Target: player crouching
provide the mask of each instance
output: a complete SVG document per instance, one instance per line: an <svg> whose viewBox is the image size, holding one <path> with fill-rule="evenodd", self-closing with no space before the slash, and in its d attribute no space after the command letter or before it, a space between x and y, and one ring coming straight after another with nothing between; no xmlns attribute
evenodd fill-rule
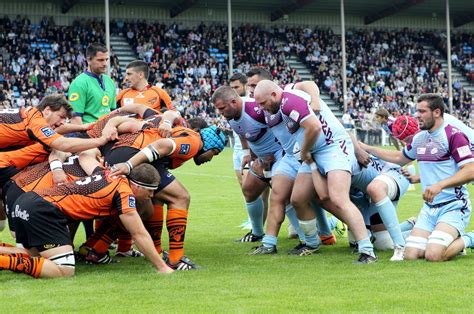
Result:
<svg viewBox="0 0 474 314"><path fill-rule="evenodd" d="M16 229L17 243L21 243L25 249L9 247L0 247L0 270L4 269L27 274L36 278L41 277L47 278L68 277L73 276L75 271L75 261L71 238L67 225L68 219L81 220L118 215L121 221L132 237L139 248L160 273L166 274L174 271L167 266L155 249L152 239L143 224L136 209L136 201L143 201L150 198L160 182L160 177L155 168L150 165L145 164L138 166L132 170L128 178L120 177L111 177L109 170L100 169L96 163L83 168L90 176L75 181L51 188L34 192L28 192L19 197L14 208L15 214L13 220Z"/></svg>

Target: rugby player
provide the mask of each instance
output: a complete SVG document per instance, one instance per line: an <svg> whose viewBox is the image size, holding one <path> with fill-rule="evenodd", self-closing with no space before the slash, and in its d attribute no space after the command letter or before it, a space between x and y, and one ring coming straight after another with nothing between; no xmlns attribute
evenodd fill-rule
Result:
<svg viewBox="0 0 474 314"><path fill-rule="evenodd" d="M384 160L402 165L414 160L418 160L419 171L424 203L415 225L410 235L406 240L405 259L414 259L423 258L429 261L444 261L451 257L452 252L457 250L450 245L457 246L460 242L452 243L456 239L464 234L464 230L469 222L471 211L471 204L466 184L474 179L474 158L468 137L460 130L444 120L445 106L441 97L434 94L423 94L417 100L417 116L421 131L414 136L411 144L407 145L401 152L391 151L373 147L363 147L370 153Z"/></svg>

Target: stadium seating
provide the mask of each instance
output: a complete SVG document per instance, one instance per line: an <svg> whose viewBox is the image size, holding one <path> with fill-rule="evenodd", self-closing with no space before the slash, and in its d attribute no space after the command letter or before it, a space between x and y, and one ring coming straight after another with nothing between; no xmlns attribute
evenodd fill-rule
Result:
<svg viewBox="0 0 474 314"><path fill-rule="evenodd" d="M356 30L348 30L346 38L349 111L354 118L379 106L384 106L396 115L405 112L414 113L414 95L425 92L441 92L447 100L447 77L433 51L426 50L423 44L432 44L444 53L444 38L434 32L403 30L394 31ZM111 26L112 32L124 35L139 59L143 59L150 63L150 83L165 87L170 94L177 108L188 118L198 116L206 118L211 124L221 120L209 100L214 89L226 82L228 75L227 29L225 25L203 24L189 28L142 21L113 22ZM0 20L0 56L1 60L0 83L3 87L0 93L0 101L4 107L16 107L21 95L29 106L46 93L53 91L67 92L71 80L87 66L83 52L88 43L104 39L104 24L96 20L77 20L70 26L55 26L53 21L45 19L39 25L32 25L27 18L18 17L14 20L4 19ZM264 28L256 25L240 25L233 30L234 42L234 70L245 72L252 66L258 65L268 67L280 84L299 80L298 73L286 63L289 56L294 53L313 71L316 83L342 106L342 90L340 48L340 37L334 34L331 29L314 29L299 27ZM467 78L472 80L474 76L474 65L472 57L472 34L453 34L453 66L463 70ZM454 82L454 105L463 119L467 120L469 116L470 95ZM112 52L112 62L111 76L117 83L118 89L122 87L123 77L117 58Z"/></svg>
<svg viewBox="0 0 474 314"><path fill-rule="evenodd" d="M431 32L412 31L405 29L397 31L350 30L346 34L348 98L349 112L354 112L354 119L360 111L370 111L372 107L384 106L396 115L405 112L414 113L414 96L421 93L431 92L442 93L447 104L447 73L443 72L441 65L437 60L435 52L424 48L424 44L429 44L435 35ZM299 28L297 32L289 33L289 40L294 41L293 50L315 73L320 87L327 90L330 95L342 105L342 89L340 51L340 37L333 35L331 30L324 30L318 29L312 30ZM453 92L453 103L461 118L467 119L470 108L470 95L455 82ZM460 53L459 61L453 65L460 67L467 67L463 62L469 62L469 55ZM458 43L455 49L460 51L468 40L466 39ZM307 44L302 48L294 38L299 38L299 42ZM459 39L468 36L460 34Z"/></svg>

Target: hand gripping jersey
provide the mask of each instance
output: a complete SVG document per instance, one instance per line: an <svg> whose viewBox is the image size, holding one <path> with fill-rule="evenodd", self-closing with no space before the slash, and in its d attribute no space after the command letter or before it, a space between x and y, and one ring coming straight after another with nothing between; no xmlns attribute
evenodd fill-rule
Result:
<svg viewBox="0 0 474 314"><path fill-rule="evenodd" d="M0 110L0 149L4 149L13 146L20 148L38 142L47 147L53 142L61 136L54 131L48 124L43 115L37 108L21 108L19 109L12 109Z"/></svg>
<svg viewBox="0 0 474 314"><path fill-rule="evenodd" d="M303 141L304 133L304 129L300 127L301 123L311 116L315 115L310 106L310 96L302 91L296 90L289 90L283 92L282 100L280 109L282 114L282 117L290 133L295 135L301 147ZM320 111L318 116L322 129L322 133L318 138L312 150L313 153L324 149L328 146L339 143L343 141L350 141L350 138L342 125L332 112L325 102L320 99Z"/></svg>
<svg viewBox="0 0 474 314"><path fill-rule="evenodd" d="M93 138L98 138L102 136L102 132L109 120L115 117L122 116L126 116L135 117L135 115L120 111L121 110L115 110L110 113L101 117L95 122L91 124L86 132L88 137Z"/></svg>
<svg viewBox="0 0 474 314"><path fill-rule="evenodd" d="M264 112L254 99L246 97L242 97L243 102L241 115L239 119L228 120L231 127L238 135L247 140L249 147L257 157L263 157L273 155L282 150L282 147L269 128L266 124Z"/></svg>
<svg viewBox="0 0 474 314"><path fill-rule="evenodd" d="M16 175L11 179L25 192L45 189L54 186L53 178L53 174L50 168L49 162L47 161L26 168ZM63 164L63 170L68 177L69 181L73 181L82 177L86 177L87 175L81 167L79 163L79 159L77 155L69 157Z"/></svg>
<svg viewBox="0 0 474 314"><path fill-rule="evenodd" d="M264 111L266 123L277 140L278 140L286 154L293 156L293 148L296 142L296 138L289 131L285 123L284 124L283 116L280 109L276 114L271 114L265 111Z"/></svg>
<svg viewBox="0 0 474 314"><path fill-rule="evenodd" d="M116 110L104 116L103 116L96 122L91 124L89 128L86 132L88 137L93 138L97 138L101 136L102 132L109 120L115 117L120 116L126 116L138 119L137 115L124 112L120 110ZM162 118L161 114L157 111L151 109L147 109L143 115L143 121L147 122L147 125L143 128L158 128L161 122ZM184 118L180 117L179 121L179 125L185 127L189 127L188 123Z"/></svg>
<svg viewBox="0 0 474 314"><path fill-rule="evenodd" d="M199 133L187 128L181 127L174 127L172 131L171 137L167 138L175 142L175 148L172 153L168 156L163 157L156 161L169 169L174 169L182 165L183 163L197 155L197 153L202 149L202 142ZM150 144L162 138L159 134L157 128L149 126L138 132L125 134L120 135L118 140L111 149L111 151L118 148L125 147L130 149L129 155L132 156L140 150ZM107 161L107 153L104 154Z"/></svg>
<svg viewBox="0 0 474 314"><path fill-rule="evenodd" d="M90 176L84 177L65 184L35 191L37 194L58 207L65 215L74 220L84 220L115 215L119 215L136 210L136 201L127 179L123 177L118 177L114 178L110 177L107 169L96 173Z"/></svg>

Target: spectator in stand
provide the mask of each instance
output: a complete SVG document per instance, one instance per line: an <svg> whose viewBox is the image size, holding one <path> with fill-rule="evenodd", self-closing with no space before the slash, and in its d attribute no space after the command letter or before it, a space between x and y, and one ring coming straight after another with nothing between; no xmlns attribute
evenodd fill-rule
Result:
<svg viewBox="0 0 474 314"><path fill-rule="evenodd" d="M351 129L355 128L355 124L354 121L351 116L348 112L347 110L346 110L343 115L342 118L343 125L345 129Z"/></svg>

